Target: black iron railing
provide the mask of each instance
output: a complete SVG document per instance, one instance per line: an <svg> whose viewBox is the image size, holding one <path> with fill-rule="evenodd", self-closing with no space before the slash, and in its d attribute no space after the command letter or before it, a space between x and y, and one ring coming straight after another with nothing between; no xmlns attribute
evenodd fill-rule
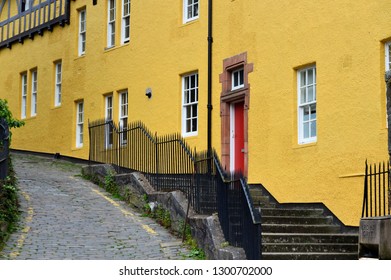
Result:
<svg viewBox="0 0 391 280"><path fill-rule="evenodd" d="M261 259L261 217L259 211L254 208L248 185L240 173L234 173L228 174L224 173L217 156L214 156L214 162L217 172L216 176L217 198L217 203L219 218L225 237L231 245L242 247L246 253L247 259Z"/></svg>
<svg viewBox="0 0 391 280"><path fill-rule="evenodd" d="M69 24L70 18L70 0L41 0L25 11L21 11L16 14L17 15L11 16L0 22L0 48L5 47L10 47L15 42L23 43L24 38L33 38L37 34L42 35L45 29L51 31L55 25L65 26L65 24ZM9 14L10 7L3 5L2 8L2 15Z"/></svg>
<svg viewBox="0 0 391 280"><path fill-rule="evenodd" d="M189 147L183 138L178 134L159 136L150 132L142 122L129 123L126 128L121 129L112 121L99 120L89 123L90 150L89 159L94 162L108 163L113 165L118 173L127 172L131 170L143 172L157 191L168 191L179 190L183 192L191 202L191 204L199 213L206 214L214 213L215 208L206 206L214 203L213 202L205 201L208 197L203 195L208 187L205 177L207 171L204 165L203 161L205 153L198 153Z"/></svg>
<svg viewBox="0 0 391 280"><path fill-rule="evenodd" d="M253 206L248 187L243 177L238 174L227 174L223 172L216 153L210 155L206 152L197 152L189 147L179 134L160 136L153 134L140 122L128 124L126 128L121 129L111 121L100 120L89 123L90 151L89 159L93 162L109 163L113 165L118 172L133 170L144 173L156 190L163 191L170 191L179 190L183 192L196 212L200 214L210 214L217 212L226 239L231 245L243 247L248 259L260 259L260 243L261 235L260 214Z"/></svg>
<svg viewBox="0 0 391 280"><path fill-rule="evenodd" d="M363 205L362 212L362 217L372 217L390 215L390 185L389 181L390 171L390 166L389 162L385 163L386 162L375 164L369 165L366 161L365 166L364 191Z"/></svg>
<svg viewBox="0 0 391 280"><path fill-rule="evenodd" d="M9 129L8 124L6 120L2 118L0 118L0 179L3 180L7 177L8 173L8 168L9 148Z"/></svg>

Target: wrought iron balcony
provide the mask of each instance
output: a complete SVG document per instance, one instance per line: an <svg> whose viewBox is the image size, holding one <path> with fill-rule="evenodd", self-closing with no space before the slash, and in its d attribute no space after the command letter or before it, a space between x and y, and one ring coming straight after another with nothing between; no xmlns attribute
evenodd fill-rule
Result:
<svg viewBox="0 0 391 280"><path fill-rule="evenodd" d="M29 0L30 7L23 6L22 4L27 2L17 0L18 14L11 16L10 13L10 0L9 1L7 6L6 0L0 0L0 15L8 13L8 17L4 20L0 22L0 49L6 47L11 48L13 43L20 42L18 43L23 43L26 38L33 39L36 34L43 35L44 31L47 30L52 31L53 27L56 25L64 26L65 24L69 24L70 18L70 0L40 0L37 4L38 0Z"/></svg>

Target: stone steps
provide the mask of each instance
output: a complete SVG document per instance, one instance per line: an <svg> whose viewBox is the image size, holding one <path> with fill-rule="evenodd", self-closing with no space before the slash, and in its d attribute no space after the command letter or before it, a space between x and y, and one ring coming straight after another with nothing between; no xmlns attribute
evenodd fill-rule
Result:
<svg viewBox="0 0 391 280"><path fill-rule="evenodd" d="M341 228L337 225L323 224L310 225L306 224L266 224L262 223L262 231L270 233L339 233Z"/></svg>
<svg viewBox="0 0 391 280"><path fill-rule="evenodd" d="M353 251L353 250L357 250L357 246L354 244L346 243L277 243L279 244L273 243L262 243L263 248L262 253L273 252L325 252L329 253L332 252L345 253L349 253Z"/></svg>
<svg viewBox="0 0 391 280"><path fill-rule="evenodd" d="M270 243L327 243L325 244L336 243L337 240L338 243L347 244L345 243L354 244L358 244L358 235L353 233L341 233L337 234L329 233L320 233L316 234L312 233L288 233L284 234L280 233L270 233L262 232L262 241L267 244Z"/></svg>
<svg viewBox="0 0 391 280"><path fill-rule="evenodd" d="M328 224L332 224L333 220L332 217L328 216L309 216L305 217L301 216L262 216L262 223L265 224L294 224L307 225Z"/></svg>
<svg viewBox="0 0 391 280"><path fill-rule="evenodd" d="M320 253L314 252L309 253L297 252L290 252L288 253L263 253L262 255L262 259L267 260L357 260L357 253L333 253L335 252L330 253L324 252Z"/></svg>
<svg viewBox="0 0 391 280"><path fill-rule="evenodd" d="M358 259L358 233L344 233L342 225L337 222L332 214L326 214L324 208L318 206L301 204L299 205L280 205L264 188L256 188L250 187L250 192L255 206L259 208L261 214L262 226L262 234L261 238L262 248L262 259L273 260L343 260Z"/></svg>

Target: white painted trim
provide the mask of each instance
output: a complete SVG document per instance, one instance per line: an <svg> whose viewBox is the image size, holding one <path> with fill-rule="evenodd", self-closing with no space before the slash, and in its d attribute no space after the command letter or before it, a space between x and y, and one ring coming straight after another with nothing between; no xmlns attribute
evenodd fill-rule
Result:
<svg viewBox="0 0 391 280"><path fill-rule="evenodd" d="M199 18L200 10L200 4L198 0L198 12L197 16L194 16L190 18L188 18L187 11L188 5L189 7L188 0L183 0L183 23L185 24L192 21L197 20Z"/></svg>
<svg viewBox="0 0 391 280"><path fill-rule="evenodd" d="M230 170L231 172L235 171L235 106L234 104L236 103L230 103Z"/></svg>
<svg viewBox="0 0 391 280"><path fill-rule="evenodd" d="M58 61L60 62L55 63L55 106L57 107L61 105L62 97L62 61ZM60 72L59 70L60 67Z"/></svg>
<svg viewBox="0 0 391 280"><path fill-rule="evenodd" d="M111 94L106 96L105 97L105 119L106 121L113 120L113 95ZM112 146L112 144L109 144L110 130L109 126L106 126L105 137L105 145L106 149L111 148ZM109 119L108 112L108 108L109 110L108 103L109 98L111 98L111 116Z"/></svg>
<svg viewBox="0 0 391 280"><path fill-rule="evenodd" d="M79 56L81 56L85 54L86 46L86 33L87 25L86 27L87 22L87 18L86 9L83 9L79 11L79 26L78 51ZM82 30L82 14L84 14L84 30ZM83 38L84 40L84 50L83 47Z"/></svg>
<svg viewBox="0 0 391 280"><path fill-rule="evenodd" d="M240 89L244 87L244 69L242 68L235 70L231 72L231 90L235 90ZM243 82L238 84L240 85L235 86L234 83L234 74L239 72L242 71L243 73L243 80L240 82ZM239 76L240 78L240 75Z"/></svg>
<svg viewBox="0 0 391 280"><path fill-rule="evenodd" d="M182 102L181 106L182 108L182 115L181 113L182 119L182 136L185 137L189 137L196 136L198 135L199 125L199 77L198 72L193 72L182 76L182 90L181 88ZM192 76L196 75L197 81L197 100L194 102L190 102L185 104L185 79ZM186 129L186 123L187 119L186 114L186 108L187 106L191 106L193 105L197 105L197 127L195 131L187 132Z"/></svg>
<svg viewBox="0 0 391 280"><path fill-rule="evenodd" d="M113 1L113 3L114 7L112 7L114 11L114 19L112 20L110 20L110 13L111 7L110 5L111 1L109 0L107 2L107 44L108 49L109 48L111 48L115 46L115 42L116 24L116 1ZM111 38L114 33L114 37L113 41ZM114 28L114 32L113 31Z"/></svg>
<svg viewBox="0 0 391 280"><path fill-rule="evenodd" d="M121 44L125 44L129 42L130 40L130 26L131 8L131 0L127 0L129 1L129 13L128 15L124 15L125 8L124 10L124 8L125 0L122 0L121 18ZM129 18L129 37L125 37L125 31L126 23L125 25L126 19L127 18Z"/></svg>
<svg viewBox="0 0 391 280"><path fill-rule="evenodd" d="M307 144L317 142L318 128L318 111L315 113L317 113L316 118L316 136L314 137L304 138L303 133L303 115L304 109L303 111L303 106L314 104L317 106L317 77L316 66L314 65L312 66L297 70L297 108L298 120L297 118L298 124L298 144ZM315 88L315 96L316 96L315 100L307 103L301 103L301 73L305 72L310 69L314 69L315 71L315 84L314 82Z"/></svg>
<svg viewBox="0 0 391 280"><path fill-rule="evenodd" d="M83 147L84 133L84 102L82 101L78 101L80 102L76 102L76 147L79 148ZM82 106L81 105L82 109L80 112L80 103ZM80 115L82 116L80 119Z"/></svg>
<svg viewBox="0 0 391 280"><path fill-rule="evenodd" d="M33 70L31 73L31 115L32 117L37 115L37 107L38 89L38 74L37 70Z"/></svg>
<svg viewBox="0 0 391 280"><path fill-rule="evenodd" d="M126 126L129 122L129 95L127 90L125 90L120 92L119 93L119 126L120 132L121 130L128 128L124 125L123 120L126 119ZM123 105L126 104L126 114L122 114L122 105ZM128 144L127 143L127 139L122 138L121 140L121 144L124 145ZM126 95L126 103L122 103L122 96L125 95ZM121 134L121 138L122 137L126 134Z"/></svg>
<svg viewBox="0 0 391 280"><path fill-rule="evenodd" d="M387 41L389 42L386 42L384 46L385 46L385 71L391 70L390 69L390 59L391 59L389 55L389 50L391 46L391 41Z"/></svg>
<svg viewBox="0 0 391 280"><path fill-rule="evenodd" d="M21 76L21 118L24 119L27 117L27 73L23 73Z"/></svg>

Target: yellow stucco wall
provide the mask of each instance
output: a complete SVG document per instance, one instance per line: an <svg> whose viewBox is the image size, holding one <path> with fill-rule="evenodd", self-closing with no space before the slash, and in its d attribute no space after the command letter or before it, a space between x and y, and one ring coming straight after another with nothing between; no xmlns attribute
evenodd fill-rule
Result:
<svg viewBox="0 0 391 280"><path fill-rule="evenodd" d="M387 136L385 107L384 62L384 40L390 37L387 11L390 7L389 3L374 1L339 1L331 3L326 1L232 1L228 4L215 1L215 30L230 30L226 32L215 32L214 37L215 42L226 42L222 51L216 51L214 62L247 51L249 63L254 63L254 72L249 74L251 89L249 117L249 183L262 182L280 202L323 202L347 224L357 225L361 214L364 163L367 158L371 163L387 159ZM317 67L317 143L298 146L297 109L297 69L313 63Z"/></svg>
<svg viewBox="0 0 391 280"><path fill-rule="evenodd" d="M220 152L220 97L222 86L218 77L223 71L223 60L245 52L254 69L249 75L250 91L250 108L248 112L248 183L261 183L281 202L323 202L347 225L357 225L361 215L364 161L375 162L387 159L387 133L385 108L384 59L384 42L391 37L388 12L391 4L384 1L342 0L336 2L303 0L287 1L232 0L228 1L213 1L213 146ZM185 25L182 20L182 1L132 1L130 44L120 45L120 12L117 8L117 46L106 50L107 14L107 1L99 1L95 7L91 1L78 0L71 2L71 24L53 30L21 44L14 44L11 49L0 49L0 98L7 98L15 116L20 117L21 92L20 73L36 68L38 72L38 113L36 117L26 119L26 126L14 131L13 148L51 153L58 152L67 156L88 158L88 140L86 136L83 148L75 148L75 101L84 99L85 113L84 135L88 136L87 121L104 118L104 94L114 93L114 117L118 120L118 92L126 88L129 93L129 121L141 120L153 131L163 134L181 132L181 75L195 71L199 72L199 131L197 136L188 138L189 145L201 150L206 148L207 127L207 1L200 0L200 18ZM298 145L297 112L297 69L312 64L317 66L317 143ZM86 54L80 58L77 51L78 9L87 8L87 37ZM63 60L63 101L59 108L54 107L54 61ZM152 88L152 98L148 99L145 95L146 88Z"/></svg>

